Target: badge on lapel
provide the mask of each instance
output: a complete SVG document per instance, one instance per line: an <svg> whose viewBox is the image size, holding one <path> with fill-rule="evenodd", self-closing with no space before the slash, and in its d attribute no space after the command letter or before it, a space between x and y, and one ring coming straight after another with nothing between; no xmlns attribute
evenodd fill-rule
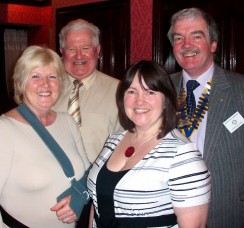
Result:
<svg viewBox="0 0 244 228"><path fill-rule="evenodd" d="M232 133L244 124L244 119L238 111L235 113L225 121L223 123L227 129L228 129L230 133Z"/></svg>

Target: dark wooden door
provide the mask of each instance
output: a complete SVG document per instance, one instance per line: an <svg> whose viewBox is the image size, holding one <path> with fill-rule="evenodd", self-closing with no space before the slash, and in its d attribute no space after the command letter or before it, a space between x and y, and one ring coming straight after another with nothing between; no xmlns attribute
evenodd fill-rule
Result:
<svg viewBox="0 0 244 228"><path fill-rule="evenodd" d="M0 71L0 114L1 114L15 107L17 105L16 104L13 97L14 96L13 87L13 83L12 79L10 84L10 82L7 78L6 72L8 72L5 68L5 50L4 46L6 41L4 41L4 34L6 29L24 30L28 30L30 28L28 27L29 26L4 23L0 23L0 60L1 64ZM11 65L14 67L15 61L17 61L13 59L12 61L13 61ZM12 76L13 70L11 73L10 71L10 76Z"/></svg>
<svg viewBox="0 0 244 228"><path fill-rule="evenodd" d="M118 1L113 1L94 3L81 5L72 7L68 7L57 9L56 14L56 41L57 51L59 52L58 34L63 26L68 22L75 19L80 18L87 20L95 25L100 29L101 33L100 42L102 47L99 61L98 65L98 69L107 74L119 79L124 75L126 69L130 63L129 56L130 27L130 0L116 0Z"/></svg>
<svg viewBox="0 0 244 228"><path fill-rule="evenodd" d="M7 89L6 83L5 70L5 60L4 43L4 27L2 26L0 26L0 58L2 66L0 68L0 114L7 110L9 101Z"/></svg>
<svg viewBox="0 0 244 228"><path fill-rule="evenodd" d="M158 63L165 66L169 73L177 72L180 68L173 57L172 48L167 38L167 34L169 26L170 17L177 11L184 8L193 7L197 7L209 13L217 22L219 30L219 42L215 58L215 62L226 69L244 74L244 43L242 39L244 36L244 0L166 0L154 0L153 4L153 59Z"/></svg>

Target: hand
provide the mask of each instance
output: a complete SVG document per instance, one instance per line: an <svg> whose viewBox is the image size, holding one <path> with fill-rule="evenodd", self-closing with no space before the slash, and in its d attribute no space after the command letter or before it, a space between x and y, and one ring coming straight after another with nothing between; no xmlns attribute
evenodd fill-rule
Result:
<svg viewBox="0 0 244 228"><path fill-rule="evenodd" d="M69 204L71 200L71 195L68 196L64 198L58 203L51 208L51 211L55 211L58 218L60 220L64 223L69 223L67 224L74 222L78 220L77 216L76 215L72 209L70 208Z"/></svg>

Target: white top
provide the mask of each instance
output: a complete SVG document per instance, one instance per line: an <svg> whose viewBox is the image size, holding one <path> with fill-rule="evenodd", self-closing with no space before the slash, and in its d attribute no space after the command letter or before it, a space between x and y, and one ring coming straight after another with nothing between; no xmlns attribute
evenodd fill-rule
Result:
<svg viewBox="0 0 244 228"><path fill-rule="evenodd" d="M0 204L8 213L24 224L32 228L54 228L75 227L75 223L70 224L66 224L58 220L56 213L49 209L57 203L56 198L68 188L72 185L64 173L60 165L54 156L31 126L20 122L12 118L2 115L0 118ZM65 113L58 113L54 123L46 128L48 130L68 156L74 168L76 178L80 179L90 164L87 158L79 131L72 117ZM2 222L2 218L0 214L0 227L6 227Z"/></svg>
<svg viewBox="0 0 244 228"><path fill-rule="evenodd" d="M114 190L113 196L115 216L118 220L122 218L131 218L135 219L148 216L157 219L158 216L174 214L173 207L189 207L204 204L210 202L210 175L200 153L197 149L195 144L186 139L178 130L174 130L166 135L155 148L154 148L140 161L120 179ZM103 150L93 165L89 173L87 185L89 193L92 197L96 212L99 218L97 193L96 189L97 177L101 169L119 143L123 138L126 132L115 134L108 139Z"/></svg>

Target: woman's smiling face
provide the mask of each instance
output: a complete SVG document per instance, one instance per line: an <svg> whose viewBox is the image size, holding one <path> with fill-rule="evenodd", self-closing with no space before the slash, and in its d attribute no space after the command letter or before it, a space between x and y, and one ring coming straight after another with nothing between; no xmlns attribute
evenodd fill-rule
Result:
<svg viewBox="0 0 244 228"><path fill-rule="evenodd" d="M38 111L38 110L42 111L51 109L51 108L54 104L58 98L59 92L59 81L58 76L54 67L50 64L50 65L38 67L33 69L30 73L27 81L25 86L24 97L23 101L29 106L31 106L34 110Z"/></svg>
<svg viewBox="0 0 244 228"><path fill-rule="evenodd" d="M130 87L125 91L124 98L124 105L126 114L131 121L138 127L147 128L151 128L152 126L156 126L160 127L162 123L162 115L164 108L164 104L165 96L160 92L154 91L148 88L144 81L142 75L142 82L143 86L140 85L139 79L137 74L136 74Z"/></svg>

